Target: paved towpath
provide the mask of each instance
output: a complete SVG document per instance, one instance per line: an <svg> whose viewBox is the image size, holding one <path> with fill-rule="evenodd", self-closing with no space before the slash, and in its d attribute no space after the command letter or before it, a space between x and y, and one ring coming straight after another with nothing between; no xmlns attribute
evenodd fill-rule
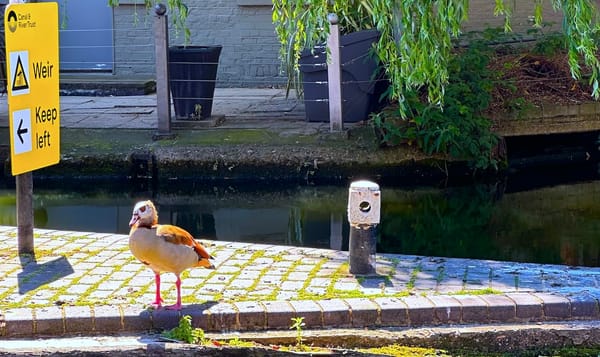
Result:
<svg viewBox="0 0 600 357"><path fill-rule="evenodd" d="M220 117L226 119L218 125L222 128L290 128L323 128L328 129L330 123L309 123L304 120L304 104L293 94L287 97L284 89L258 88L216 88L212 113L214 117ZM61 127L68 128L109 129L157 129L158 125L156 93L146 95L124 96L60 96L61 118ZM6 119L8 117L7 96L3 94L0 98L0 126L8 126Z"/></svg>
<svg viewBox="0 0 600 357"><path fill-rule="evenodd" d="M153 300L154 281L152 272L129 254L127 235L42 230L35 230L36 257L18 256L16 246L16 227L0 226L0 335L4 337L135 332L174 327L182 314L192 315L195 325L209 331L288 329L293 317L302 316L308 328L353 328L474 323L521 322L579 319L599 319L600 268L588 268L384 254L377 256L377 274L373 276L356 276L348 274L348 252L318 249L214 241L203 241L216 257L216 270L194 269L183 275L182 289L185 308L181 312L147 309L144 304ZM173 274L164 274L162 287L166 303L173 303L175 298Z"/></svg>

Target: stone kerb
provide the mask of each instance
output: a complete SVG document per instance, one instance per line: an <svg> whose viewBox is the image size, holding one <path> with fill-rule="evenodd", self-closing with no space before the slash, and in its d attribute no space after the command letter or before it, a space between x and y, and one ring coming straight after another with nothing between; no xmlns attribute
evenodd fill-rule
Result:
<svg viewBox="0 0 600 357"><path fill-rule="evenodd" d="M80 334L93 335L111 333L143 332L155 329L163 330L175 327L182 316L190 314L194 326L212 332L281 330L289 329L291 318L304 317L307 329L335 328L362 328L438 326L450 323L457 324L526 323L574 320L595 320L600 317L598 297L588 293L584 293L566 296L548 293L509 293L485 295L446 295L369 298L352 298L309 301L275 301L269 302L255 301L207 304L199 306L194 305L186 307L180 311L164 310L147 310L140 306L57 306L38 308L23 308L11 309L0 315L0 337L62 336Z"/></svg>
<svg viewBox="0 0 600 357"><path fill-rule="evenodd" d="M503 136L534 135L539 134L550 134L591 131L600 130L600 103L596 102L587 102L576 104L564 104L546 103L526 108L524 110L506 114L492 114L498 123L497 133Z"/></svg>

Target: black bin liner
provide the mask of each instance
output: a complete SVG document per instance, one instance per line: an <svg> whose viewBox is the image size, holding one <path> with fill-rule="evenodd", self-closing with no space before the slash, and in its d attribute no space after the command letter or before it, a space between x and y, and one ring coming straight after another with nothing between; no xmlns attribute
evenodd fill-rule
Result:
<svg viewBox="0 0 600 357"><path fill-rule="evenodd" d="M174 46L169 48L169 66L170 86L174 104L176 117L180 119L188 119L196 117L198 108L200 111L200 118L205 119L211 117L214 92L218 67L218 63L222 46Z"/></svg>
<svg viewBox="0 0 600 357"><path fill-rule="evenodd" d="M368 119L368 114L378 107L379 98L386 88L380 84L386 81L377 81L383 77L378 71L379 66L372 49L373 43L379 40L380 33L376 30L365 30L341 36L340 41L341 48L342 98L343 122L355 122ZM299 61L299 65L303 80L306 119L310 122L329 122L327 59L326 49L324 45L313 50L304 50Z"/></svg>

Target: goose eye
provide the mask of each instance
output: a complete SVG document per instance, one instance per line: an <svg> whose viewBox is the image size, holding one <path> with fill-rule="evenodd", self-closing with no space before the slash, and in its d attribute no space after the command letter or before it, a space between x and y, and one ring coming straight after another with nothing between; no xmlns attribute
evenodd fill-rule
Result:
<svg viewBox="0 0 600 357"><path fill-rule="evenodd" d="M140 212L143 212L141 213L145 212L146 208L146 206L142 206L141 208L140 206Z"/></svg>

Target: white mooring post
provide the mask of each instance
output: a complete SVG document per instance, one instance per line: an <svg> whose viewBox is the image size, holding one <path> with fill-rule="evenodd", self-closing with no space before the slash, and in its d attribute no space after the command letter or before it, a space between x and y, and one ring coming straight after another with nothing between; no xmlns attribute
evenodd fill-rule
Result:
<svg viewBox="0 0 600 357"><path fill-rule="evenodd" d="M169 83L168 60L168 17L166 13L167 10L165 4L157 4L155 8L156 15L154 25L155 44L156 76L157 115L158 117L158 132L154 137L158 139L171 136L171 117L170 98Z"/></svg>
<svg viewBox="0 0 600 357"><path fill-rule="evenodd" d="M342 97L341 74L340 32L339 31L338 18L336 14L328 14L328 20L330 23L330 33L328 37L327 44L330 53L328 67L328 83L330 130L332 132L339 132L343 130L342 111Z"/></svg>
<svg viewBox="0 0 600 357"><path fill-rule="evenodd" d="M380 221L381 195L378 184L364 180L352 182L349 189L348 210L348 220L350 225L349 248L349 270L351 274L362 274L360 275L373 274L376 272L376 247L378 232L378 225Z"/></svg>

